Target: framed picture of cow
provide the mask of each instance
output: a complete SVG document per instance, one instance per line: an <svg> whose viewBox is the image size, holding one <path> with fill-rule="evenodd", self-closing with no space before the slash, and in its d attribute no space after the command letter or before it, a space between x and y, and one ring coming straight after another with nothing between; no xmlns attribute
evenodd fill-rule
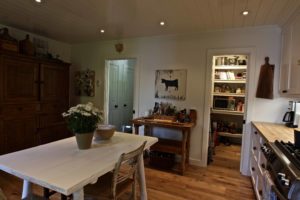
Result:
<svg viewBox="0 0 300 200"><path fill-rule="evenodd" d="M177 69L175 70L156 70L155 75L155 98L175 99L176 100L185 100L186 96L186 84L187 70L183 69Z"/></svg>

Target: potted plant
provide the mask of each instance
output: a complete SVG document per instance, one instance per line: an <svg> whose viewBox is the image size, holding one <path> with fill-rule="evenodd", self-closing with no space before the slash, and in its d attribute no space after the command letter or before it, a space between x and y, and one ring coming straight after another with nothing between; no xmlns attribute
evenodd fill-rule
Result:
<svg viewBox="0 0 300 200"><path fill-rule="evenodd" d="M94 104L90 102L86 104L79 104L75 106L70 108L67 112L62 113L63 117L66 118L68 129L75 134L77 143L79 149L86 149L90 148L92 142L93 134L96 128L98 123L103 121L103 113L93 105Z"/></svg>

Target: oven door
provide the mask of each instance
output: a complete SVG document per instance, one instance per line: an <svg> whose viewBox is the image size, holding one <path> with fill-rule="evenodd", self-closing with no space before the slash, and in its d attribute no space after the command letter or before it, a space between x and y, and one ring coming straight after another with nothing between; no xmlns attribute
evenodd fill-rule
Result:
<svg viewBox="0 0 300 200"><path fill-rule="evenodd" d="M264 173L263 180L264 184L263 191L264 197L263 195L263 200L288 200L287 198L283 196L283 194L279 191L277 187L274 183L269 172L269 171L266 170Z"/></svg>

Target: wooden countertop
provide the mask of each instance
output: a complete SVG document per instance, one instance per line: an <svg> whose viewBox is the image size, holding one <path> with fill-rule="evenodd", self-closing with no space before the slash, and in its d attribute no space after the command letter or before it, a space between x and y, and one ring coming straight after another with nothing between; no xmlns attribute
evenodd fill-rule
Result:
<svg viewBox="0 0 300 200"><path fill-rule="evenodd" d="M251 122L268 142L273 142L276 140L281 140L285 142L287 142L289 141L293 143L294 141L294 128L290 128L285 126L284 124L280 124L264 122Z"/></svg>

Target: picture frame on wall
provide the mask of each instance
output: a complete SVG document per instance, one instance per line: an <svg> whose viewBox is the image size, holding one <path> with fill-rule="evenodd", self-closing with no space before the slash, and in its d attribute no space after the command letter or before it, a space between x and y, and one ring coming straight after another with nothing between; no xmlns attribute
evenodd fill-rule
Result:
<svg viewBox="0 0 300 200"><path fill-rule="evenodd" d="M185 100L186 98L186 88L187 70L185 69L177 69L175 70L156 70L155 73L155 98L169 99L180 100Z"/></svg>
<svg viewBox="0 0 300 200"><path fill-rule="evenodd" d="M78 96L87 96L91 97L95 96L95 71L87 69L88 70L82 71L76 71L75 74L75 95Z"/></svg>

